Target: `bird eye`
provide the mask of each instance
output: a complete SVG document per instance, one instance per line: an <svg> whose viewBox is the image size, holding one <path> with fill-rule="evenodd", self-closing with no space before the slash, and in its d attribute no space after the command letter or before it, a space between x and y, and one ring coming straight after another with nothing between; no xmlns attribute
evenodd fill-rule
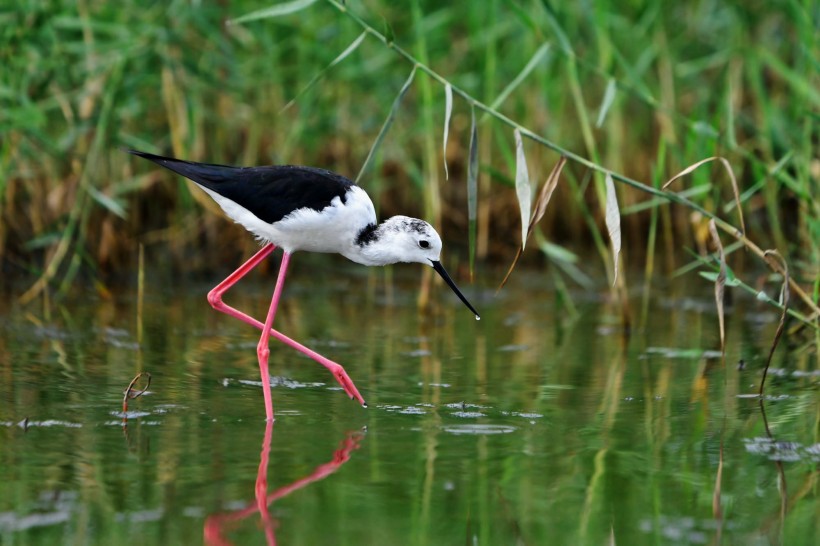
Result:
<svg viewBox="0 0 820 546"><path fill-rule="evenodd" d="M418 243L419 247L423 249L425 249L429 248L430 245L428 241L426 240L420 240Z"/></svg>

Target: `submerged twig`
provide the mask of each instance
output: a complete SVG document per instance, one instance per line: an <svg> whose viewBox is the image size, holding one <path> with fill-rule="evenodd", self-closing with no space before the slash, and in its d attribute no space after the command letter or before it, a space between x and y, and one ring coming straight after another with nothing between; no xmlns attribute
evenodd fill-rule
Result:
<svg viewBox="0 0 820 546"><path fill-rule="evenodd" d="M132 379L124 393L123 400L123 413L127 412L128 399L134 399L145 394L150 386L151 380L151 374L148 372L140 372ZM135 390L134 386L139 379L144 376L146 376L147 382L144 389L139 390Z"/></svg>

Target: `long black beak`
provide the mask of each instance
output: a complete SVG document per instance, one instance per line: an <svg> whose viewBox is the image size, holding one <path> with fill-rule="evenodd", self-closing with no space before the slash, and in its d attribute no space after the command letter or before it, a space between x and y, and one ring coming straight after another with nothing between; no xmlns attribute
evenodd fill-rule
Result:
<svg viewBox="0 0 820 546"><path fill-rule="evenodd" d="M474 313L476 320L480 320L479 314L460 291L443 266L440 261L435 261L431 260L433 269L439 274L466 306Z"/></svg>

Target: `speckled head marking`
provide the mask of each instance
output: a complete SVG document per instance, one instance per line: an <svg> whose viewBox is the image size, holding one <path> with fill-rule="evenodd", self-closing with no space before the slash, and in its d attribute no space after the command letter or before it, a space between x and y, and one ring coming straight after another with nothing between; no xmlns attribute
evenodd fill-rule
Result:
<svg viewBox="0 0 820 546"><path fill-rule="evenodd" d="M424 221L417 219L410 219L404 222L405 229L409 231L415 232L421 235L429 235L431 228L430 224Z"/></svg>

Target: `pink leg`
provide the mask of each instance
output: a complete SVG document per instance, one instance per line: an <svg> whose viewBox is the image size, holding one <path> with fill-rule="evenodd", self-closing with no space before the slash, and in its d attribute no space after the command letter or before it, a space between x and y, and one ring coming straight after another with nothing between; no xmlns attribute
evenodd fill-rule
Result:
<svg viewBox="0 0 820 546"><path fill-rule="evenodd" d="M290 258L290 254L286 252L283 255L275 288L273 294L271 303L257 348L257 352L260 369L267 420L272 422L273 418L272 400L271 400L269 368L268 364L270 351L268 342L273 322L286 276Z"/></svg>
<svg viewBox="0 0 820 546"><path fill-rule="evenodd" d="M308 356L324 366L333 374L350 398L355 398L362 405L366 407L366 403L358 391L355 385L342 366L309 349L274 329L270 327L266 329L264 324L226 304L222 300L222 296L237 282L275 250L274 244L267 244L245 263L208 293L208 300L214 309L240 320L263 331L267 330L271 336ZM265 374L262 380L264 393L264 386L269 384L269 378Z"/></svg>

